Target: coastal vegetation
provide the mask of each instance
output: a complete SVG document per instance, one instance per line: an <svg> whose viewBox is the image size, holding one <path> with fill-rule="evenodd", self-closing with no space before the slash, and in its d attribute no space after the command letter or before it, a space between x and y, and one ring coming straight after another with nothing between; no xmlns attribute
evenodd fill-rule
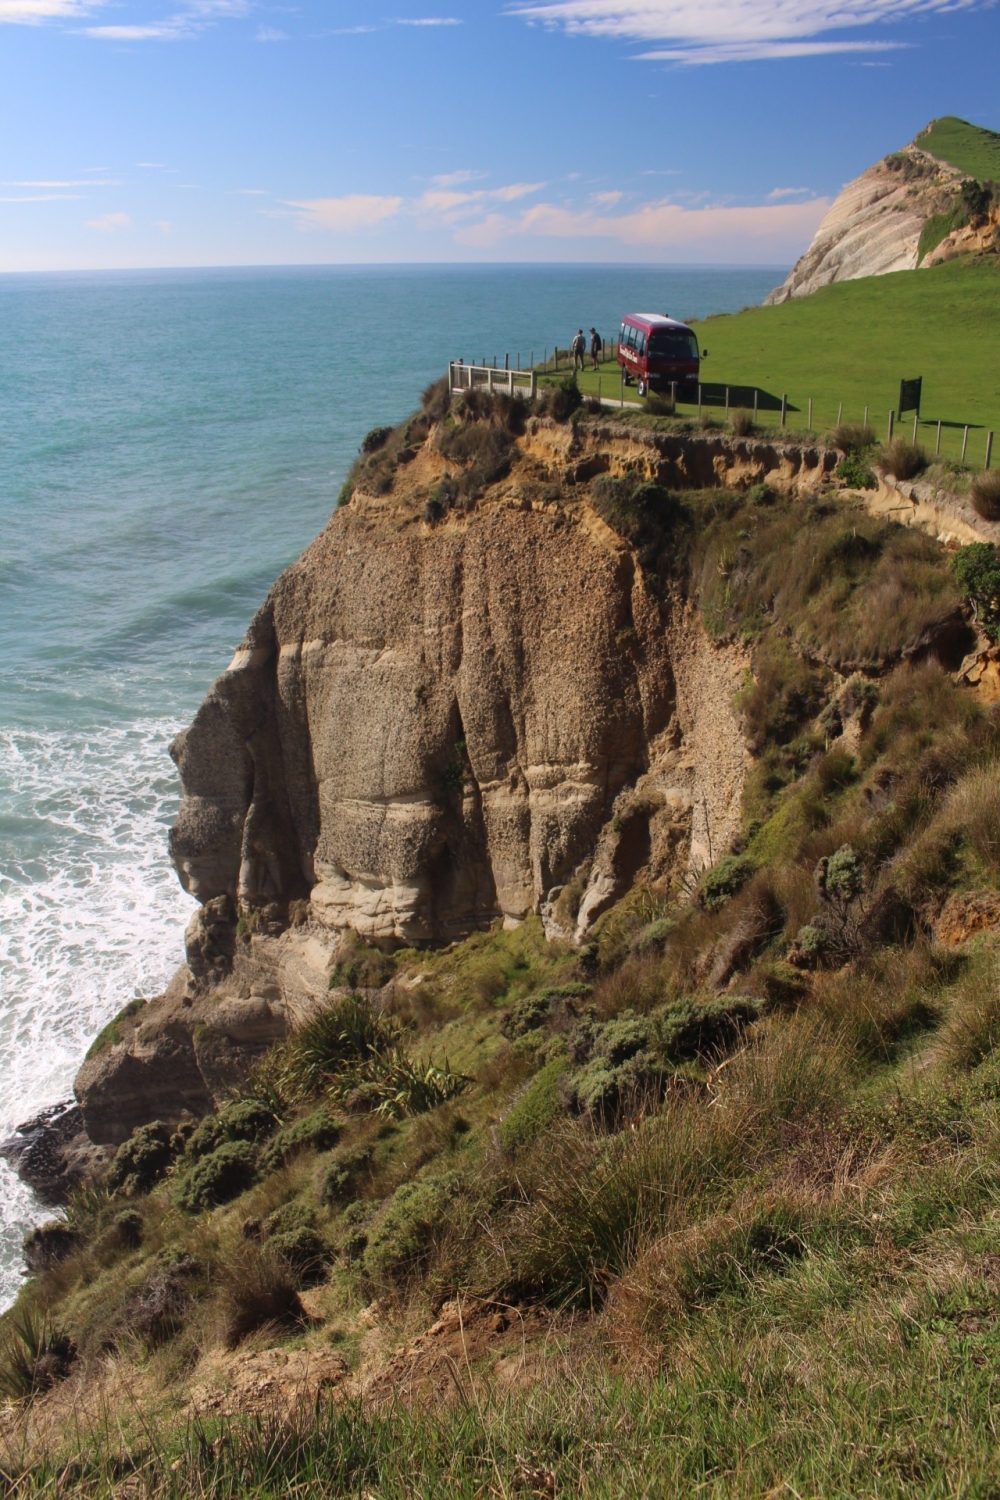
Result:
<svg viewBox="0 0 1000 1500"><path fill-rule="evenodd" d="M708 869L682 863L661 879L640 872L579 943L546 934L537 914L445 945L377 947L350 933L338 949L327 996L312 1020L261 1054L222 1104L199 1121L142 1124L118 1149L109 1173L74 1192L63 1222L33 1236L33 1274L2 1326L0 1387L7 1396L0 1481L7 1496L516 1496L990 1495L1000 1483L993 1410L1000 1309L1000 1000L1000 705L957 669L996 634L1000 561L991 542L950 551L929 535L871 514L833 479L802 493L775 485L673 489L637 469L550 485L538 502L614 532L649 597L707 636L710 651L746 653L737 706L749 763L737 836ZM389 494L423 442L448 461L452 487L406 524L457 526L525 461L518 430L540 413L480 396L451 410L439 385L414 420L366 445L345 496ZM563 444L601 423L568 384L544 403ZM617 834L656 815L661 793L640 790L617 806ZM571 928L586 884L581 870L554 901ZM463 795L465 741L456 742L454 776L442 771L441 799ZM842 430L841 453L875 463L865 431Z"/></svg>

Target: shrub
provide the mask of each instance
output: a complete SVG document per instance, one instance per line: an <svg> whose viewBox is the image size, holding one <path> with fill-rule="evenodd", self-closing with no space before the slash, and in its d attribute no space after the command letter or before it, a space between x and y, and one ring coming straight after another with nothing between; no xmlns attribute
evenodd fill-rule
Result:
<svg viewBox="0 0 1000 1500"><path fill-rule="evenodd" d="M261 1162L264 1171L275 1171L295 1155L304 1150L326 1151L336 1145L341 1132L340 1124L331 1118L326 1111L316 1110L280 1129L265 1149Z"/></svg>
<svg viewBox="0 0 1000 1500"><path fill-rule="evenodd" d="M756 431L751 412L742 408L737 408L731 413L730 425L733 435L737 437L743 437L752 435Z"/></svg>
<svg viewBox="0 0 1000 1500"><path fill-rule="evenodd" d="M277 1126L277 1120L272 1110L256 1099L241 1099L224 1107L218 1113L206 1116L198 1125L188 1139L185 1149L185 1159L195 1161L215 1150L227 1141L239 1141L258 1142L273 1133Z"/></svg>
<svg viewBox="0 0 1000 1500"><path fill-rule="evenodd" d="M712 1057L731 1047L745 1027L758 1020L761 1010L760 1002L744 996L685 998L655 1013L655 1046L666 1061L678 1063L701 1057Z"/></svg>
<svg viewBox="0 0 1000 1500"><path fill-rule="evenodd" d="M699 897L703 906L711 912L722 907L732 896L736 894L755 872L755 863L745 856L728 855L723 857L703 875L699 885Z"/></svg>
<svg viewBox="0 0 1000 1500"><path fill-rule="evenodd" d="M849 452L836 468L835 475L852 489L876 489L878 485L877 477L869 464L857 452Z"/></svg>
<svg viewBox="0 0 1000 1500"><path fill-rule="evenodd" d="M118 1242L123 1249L129 1250L138 1248L142 1243L144 1232L144 1226L142 1216L137 1209L124 1209L115 1215L111 1228Z"/></svg>
<svg viewBox="0 0 1000 1500"><path fill-rule="evenodd" d="M423 410L432 421L441 422L449 411L451 402L450 382L448 376L444 377L428 385L422 393L421 402Z"/></svg>
<svg viewBox="0 0 1000 1500"><path fill-rule="evenodd" d="M214 1207L232 1200L251 1186L257 1174L257 1150L251 1142L235 1141L226 1143L201 1158L178 1180L177 1201L180 1206L190 1212Z"/></svg>
<svg viewBox="0 0 1000 1500"><path fill-rule="evenodd" d="M174 1159L175 1151L170 1128L161 1121L137 1127L128 1140L118 1148L106 1178L109 1190L129 1197L147 1193L166 1172Z"/></svg>
<svg viewBox="0 0 1000 1500"><path fill-rule="evenodd" d="M341 937L337 952L337 961L330 978L330 988L345 987L352 990L381 988L392 979L395 972L395 964L392 956L367 943L351 929ZM447 508L453 501L452 488L443 480L437 492L443 506Z"/></svg>
<svg viewBox="0 0 1000 1500"><path fill-rule="evenodd" d="M583 400L575 375L562 380L548 390L543 399L543 409L557 422L566 422L580 407Z"/></svg>
<svg viewBox="0 0 1000 1500"><path fill-rule="evenodd" d="M972 478L970 486L970 499L974 509L984 519L991 521L1000 521L1000 470L986 470Z"/></svg>
<svg viewBox="0 0 1000 1500"><path fill-rule="evenodd" d="M331 1207L343 1206L356 1198L361 1181L371 1166L374 1150L370 1144L356 1144L338 1148L326 1163L321 1165L318 1182L318 1198L323 1205Z"/></svg>
<svg viewBox="0 0 1000 1500"><path fill-rule="evenodd" d="M266 1241L269 1250L284 1261L291 1276L297 1284L306 1285L322 1279L325 1264L329 1257L326 1245L316 1229L304 1223L292 1228L272 1233Z"/></svg>
<svg viewBox="0 0 1000 1500"><path fill-rule="evenodd" d="M773 504L776 498L775 493L766 482L758 482L750 487L746 492L746 499L749 504L756 506L767 506Z"/></svg>
<svg viewBox="0 0 1000 1500"><path fill-rule="evenodd" d="M523 998L516 1003L504 1018L501 1024L501 1032L509 1039L513 1040L545 1026L551 1011L551 995L549 991L543 991Z"/></svg>
<svg viewBox="0 0 1000 1500"><path fill-rule="evenodd" d="M80 1242L79 1234L63 1220L55 1220L34 1228L23 1240L23 1252L26 1269L30 1275L39 1275L60 1264L76 1251Z"/></svg>
<svg viewBox="0 0 1000 1500"><path fill-rule="evenodd" d="M1000 632L1000 556L992 543L979 542L963 547L952 557L953 571L968 601L972 604L976 621L994 641Z"/></svg>
<svg viewBox="0 0 1000 1500"><path fill-rule="evenodd" d="M457 498L468 503L473 503L483 489L505 477L509 471L516 449L510 433L504 428L468 418L459 423L439 429L437 444L443 456L462 466L465 472L456 478Z"/></svg>
<svg viewBox="0 0 1000 1500"><path fill-rule="evenodd" d="M569 1066L565 1058L555 1058L541 1069L529 1083L498 1127L498 1138L502 1150L509 1155L530 1144L542 1134L559 1112L561 1105L561 1084Z"/></svg>
<svg viewBox="0 0 1000 1500"><path fill-rule="evenodd" d="M351 1066L393 1048L398 1040L399 1026L392 1018L377 1013L369 1002L358 995L350 995L323 1010L295 1034L284 1050L280 1071L280 1085L290 1098L306 1098L343 1076Z"/></svg>
<svg viewBox="0 0 1000 1500"><path fill-rule="evenodd" d="M384 448L394 429L390 426L379 426L370 430L364 437L361 444L361 452L367 456L372 454Z"/></svg>
<svg viewBox="0 0 1000 1500"><path fill-rule="evenodd" d="M223 1269L222 1309L225 1343L232 1349L252 1333L267 1325L290 1326L304 1322L305 1314L298 1296L295 1276L285 1259L269 1243L261 1246L250 1244Z"/></svg>
<svg viewBox="0 0 1000 1500"><path fill-rule="evenodd" d="M52 1327L43 1315L23 1305L8 1314L0 1341L0 1395L11 1401L24 1401L50 1388L67 1374L76 1354L76 1345L67 1334Z"/></svg>
<svg viewBox="0 0 1000 1500"><path fill-rule="evenodd" d="M927 459L923 449L903 437L897 437L881 449L878 461L884 472L892 474L897 480L910 480L927 467Z"/></svg>
<svg viewBox="0 0 1000 1500"><path fill-rule="evenodd" d="M200 1268L194 1259L186 1255L181 1255L168 1265L159 1267L148 1276L138 1291L126 1304L124 1313L126 1326L152 1348L172 1338L181 1328L193 1301L191 1284L200 1274Z"/></svg>
<svg viewBox="0 0 1000 1500"><path fill-rule="evenodd" d="M415 1063L399 1050L386 1057L373 1057L352 1075L345 1076L336 1092L350 1111L373 1110L390 1119L401 1119L407 1115L422 1113L435 1108L463 1092L470 1082L466 1077L452 1072L446 1057L441 1067L431 1061Z"/></svg>
<svg viewBox="0 0 1000 1500"><path fill-rule="evenodd" d="M400 1287L426 1267L442 1225L444 1210L461 1189L460 1179L454 1173L447 1176L406 1183L398 1188L386 1207L370 1228L363 1263L364 1276L373 1284Z"/></svg>
<svg viewBox="0 0 1000 1500"><path fill-rule="evenodd" d="M973 849L981 862L994 877L1000 876L1000 765L994 763L968 771L957 783L950 794L946 810L946 817L965 832Z"/></svg>

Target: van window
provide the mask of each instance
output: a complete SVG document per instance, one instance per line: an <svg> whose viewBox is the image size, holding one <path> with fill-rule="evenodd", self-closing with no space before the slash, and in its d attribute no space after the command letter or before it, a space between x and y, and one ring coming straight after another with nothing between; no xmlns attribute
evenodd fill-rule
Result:
<svg viewBox="0 0 1000 1500"><path fill-rule="evenodd" d="M645 353L646 345L646 332L637 329L636 348L637 354L641 356Z"/></svg>
<svg viewBox="0 0 1000 1500"><path fill-rule="evenodd" d="M698 344L694 333L655 332L650 341L650 355L662 358L681 360L698 359Z"/></svg>
<svg viewBox="0 0 1000 1500"><path fill-rule="evenodd" d="M634 348L637 334L637 329L633 326L629 325L627 329L626 342L628 348Z"/></svg>
<svg viewBox="0 0 1000 1500"><path fill-rule="evenodd" d="M626 343L629 330L629 325L623 322L621 326L619 338L619 343L624 344Z"/></svg>

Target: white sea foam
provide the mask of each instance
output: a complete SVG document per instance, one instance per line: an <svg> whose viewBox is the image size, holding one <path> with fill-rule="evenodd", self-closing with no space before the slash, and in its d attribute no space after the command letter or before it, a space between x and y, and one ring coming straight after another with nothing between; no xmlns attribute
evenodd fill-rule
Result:
<svg viewBox="0 0 1000 1500"><path fill-rule="evenodd" d="M39 1108L69 1096L75 1071L95 1034L133 996L159 993L182 958L182 933L193 903L181 890L167 858L166 833L176 811L179 787L166 748L179 725L166 720L144 720L131 725L57 733L0 731L0 1130L5 1134ZM20 1281L20 1240L27 1228L47 1216L4 1164L0 1164L0 1306L9 1303Z"/></svg>

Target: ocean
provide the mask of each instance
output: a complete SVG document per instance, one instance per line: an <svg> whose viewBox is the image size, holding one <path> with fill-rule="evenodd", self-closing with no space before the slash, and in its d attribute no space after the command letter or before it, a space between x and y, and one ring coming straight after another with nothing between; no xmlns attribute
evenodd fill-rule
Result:
<svg viewBox="0 0 1000 1500"><path fill-rule="evenodd" d="M95 1033L133 996L157 994L183 958L182 933L192 907L168 864L165 840L178 803L178 781L166 749L226 663L274 578L324 526L364 432L407 416L450 359L527 359L593 325L610 338L627 310L666 311L685 319L759 303L785 271L481 266L229 270L0 277L0 1136L43 1106L70 1096L75 1071ZM0 1162L0 1307L9 1305L21 1280L21 1239L31 1226L51 1216Z"/></svg>

